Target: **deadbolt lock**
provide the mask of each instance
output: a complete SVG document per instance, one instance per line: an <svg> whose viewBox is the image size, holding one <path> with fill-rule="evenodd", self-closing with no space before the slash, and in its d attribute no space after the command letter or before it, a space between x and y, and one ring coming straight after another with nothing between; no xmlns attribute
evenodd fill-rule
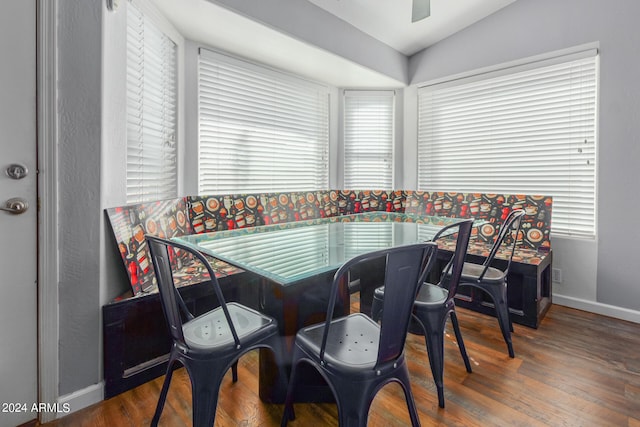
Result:
<svg viewBox="0 0 640 427"><path fill-rule="evenodd" d="M28 175L28 171L27 167L21 164L11 164L6 170L6 174L11 178L17 180L21 179L27 176Z"/></svg>

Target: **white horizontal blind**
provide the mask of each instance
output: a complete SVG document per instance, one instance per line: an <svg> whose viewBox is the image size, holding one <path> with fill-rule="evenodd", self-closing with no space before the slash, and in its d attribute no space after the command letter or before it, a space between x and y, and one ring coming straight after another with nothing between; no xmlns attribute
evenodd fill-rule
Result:
<svg viewBox="0 0 640 427"><path fill-rule="evenodd" d="M126 190L127 203L132 203L176 197L177 191L176 108L177 90L177 46L169 37L162 33L156 25L129 2L127 6L127 145Z"/></svg>
<svg viewBox="0 0 640 427"><path fill-rule="evenodd" d="M201 49L199 59L198 93L199 97L199 194L238 192L299 191L328 189L329 100L327 87L297 77L206 50Z"/></svg>
<svg viewBox="0 0 640 427"><path fill-rule="evenodd" d="M595 235L596 119L597 71L597 55L487 79L468 82L464 80L455 85L438 85L418 89L418 188L425 190L553 195L552 233L557 235L591 237Z"/></svg>
<svg viewBox="0 0 640 427"><path fill-rule="evenodd" d="M395 98L394 91L344 91L344 188L368 188L389 189L393 188L393 152L394 130L394 112Z"/></svg>
<svg viewBox="0 0 640 427"><path fill-rule="evenodd" d="M356 222L354 223L346 223L344 228L345 254L346 259L369 252L384 249L393 246L393 224Z"/></svg>
<svg viewBox="0 0 640 427"><path fill-rule="evenodd" d="M230 245L224 240L213 240L202 243L204 247L213 251L223 247L223 252L226 257L237 260L243 264L251 265L264 271L266 275L275 274L287 278L291 278L312 270L322 269L329 266L329 230L327 225L320 227L312 227L300 228L269 233L255 233L235 238L234 245Z"/></svg>
<svg viewBox="0 0 640 427"><path fill-rule="evenodd" d="M425 224L420 224L417 231L418 235L418 240L424 242L428 242L433 241L435 236L443 227L443 225ZM442 237L452 234L458 231L456 227L451 231L447 232L443 232Z"/></svg>

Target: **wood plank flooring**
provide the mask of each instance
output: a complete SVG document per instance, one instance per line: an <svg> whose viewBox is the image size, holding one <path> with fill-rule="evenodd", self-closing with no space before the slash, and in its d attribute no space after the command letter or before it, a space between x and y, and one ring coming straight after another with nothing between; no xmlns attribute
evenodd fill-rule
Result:
<svg viewBox="0 0 640 427"><path fill-rule="evenodd" d="M449 322L445 350L445 409L438 408L437 396L430 372L423 336L409 335L406 348L414 395L422 425L455 426L617 426L640 427L640 325L554 305L537 330L517 325L513 336L516 358L510 359L495 318L458 308L458 314L467 350L471 359L473 373L466 373ZM258 353L253 352L241 359L239 366L239 381L233 385L229 372L222 385L215 426L280 426L283 405L262 404L258 396ZM85 426L100 427L149 425L161 387L163 378L159 378L139 387L45 425L49 427ZM403 393L398 385L390 384L379 393L371 407L368 425L372 427L406 426L410 424ZM160 424L164 426L191 426L191 395L188 377L182 368L174 376ZM296 421L289 422L289 426L337 426L337 409L333 404L296 404Z"/></svg>

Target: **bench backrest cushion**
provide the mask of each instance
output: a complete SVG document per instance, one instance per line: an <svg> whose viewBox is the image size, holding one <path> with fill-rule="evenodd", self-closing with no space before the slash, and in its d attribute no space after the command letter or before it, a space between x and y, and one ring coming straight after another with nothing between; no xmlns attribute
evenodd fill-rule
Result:
<svg viewBox="0 0 640 427"><path fill-rule="evenodd" d="M186 206L184 197L107 209L106 210L120 254L124 263L134 294L149 290L155 286L155 278L148 248L145 239L146 234L167 238L184 235L192 234L191 225L186 214Z"/></svg>
<svg viewBox="0 0 640 427"><path fill-rule="evenodd" d="M153 290L155 283L149 252L144 239L145 234L169 237L231 229L375 211L392 212L450 217L479 218L488 221L477 232L469 247L475 244L481 249L491 244L498 233L500 225L510 210L521 208L525 210L521 236L523 249L545 250L550 248L550 237L552 198L547 196L392 190L320 190L305 192L286 192L193 196L106 209L111 226L134 293ZM176 267L180 272L177 281L184 284L196 283L205 280L201 266L194 265L192 259L185 254L177 253L175 259ZM218 276L233 274L240 270L218 260L211 260Z"/></svg>
<svg viewBox="0 0 640 427"><path fill-rule="evenodd" d="M482 219L488 222L479 228L477 235L477 240L489 244L493 242L499 231L499 227L511 210L522 209L526 212L522 222L521 245L525 248L537 250L550 249L550 234L552 207L552 197L540 195L468 193L446 192L405 191L405 213L410 213L452 217Z"/></svg>
<svg viewBox="0 0 640 427"><path fill-rule="evenodd" d="M186 197L188 208L188 216L194 233L201 233L264 225L334 216L339 215L338 202L338 191L324 191L238 194L230 195L190 196Z"/></svg>
<svg viewBox="0 0 640 427"><path fill-rule="evenodd" d="M339 211L340 215L347 215L375 211L398 212L404 212L405 202L405 198L404 191L400 190L342 190L337 192Z"/></svg>

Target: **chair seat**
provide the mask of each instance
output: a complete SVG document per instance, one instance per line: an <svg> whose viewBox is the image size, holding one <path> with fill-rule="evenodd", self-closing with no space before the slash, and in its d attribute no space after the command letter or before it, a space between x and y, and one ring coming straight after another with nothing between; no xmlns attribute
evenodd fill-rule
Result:
<svg viewBox="0 0 640 427"><path fill-rule="evenodd" d="M447 299L449 294L448 290L436 285L428 283L424 283L420 288L415 300L414 305L421 306L430 306L428 305L440 306L445 303Z"/></svg>
<svg viewBox="0 0 640 427"><path fill-rule="evenodd" d="M380 327L369 317L360 313L356 313L333 321L328 335L325 352L325 360L329 366L340 369L346 369L361 370L375 367L378 354ZM298 332L297 344L311 353L316 354L320 352L325 324L321 323L304 329Z"/></svg>
<svg viewBox="0 0 640 427"><path fill-rule="evenodd" d="M217 308L191 320L183 324L183 332L185 341L190 348L201 349L209 349L215 347L220 347L233 344L234 341L233 336L221 308ZM227 303L227 307L240 341L245 337L257 331L273 321L272 319L238 304L234 303Z"/></svg>
<svg viewBox="0 0 640 427"><path fill-rule="evenodd" d="M417 295L414 304L429 305L440 305L448 298L448 290L436 285L425 282L420 288L420 290ZM381 301L384 299L384 287L382 286L375 289L373 296Z"/></svg>
<svg viewBox="0 0 640 427"><path fill-rule="evenodd" d="M477 264L465 262L463 266L460 282L473 282L477 281L485 266ZM493 267L489 267L482 279L482 282L490 284L494 283L499 284L504 283L505 275L503 271Z"/></svg>

